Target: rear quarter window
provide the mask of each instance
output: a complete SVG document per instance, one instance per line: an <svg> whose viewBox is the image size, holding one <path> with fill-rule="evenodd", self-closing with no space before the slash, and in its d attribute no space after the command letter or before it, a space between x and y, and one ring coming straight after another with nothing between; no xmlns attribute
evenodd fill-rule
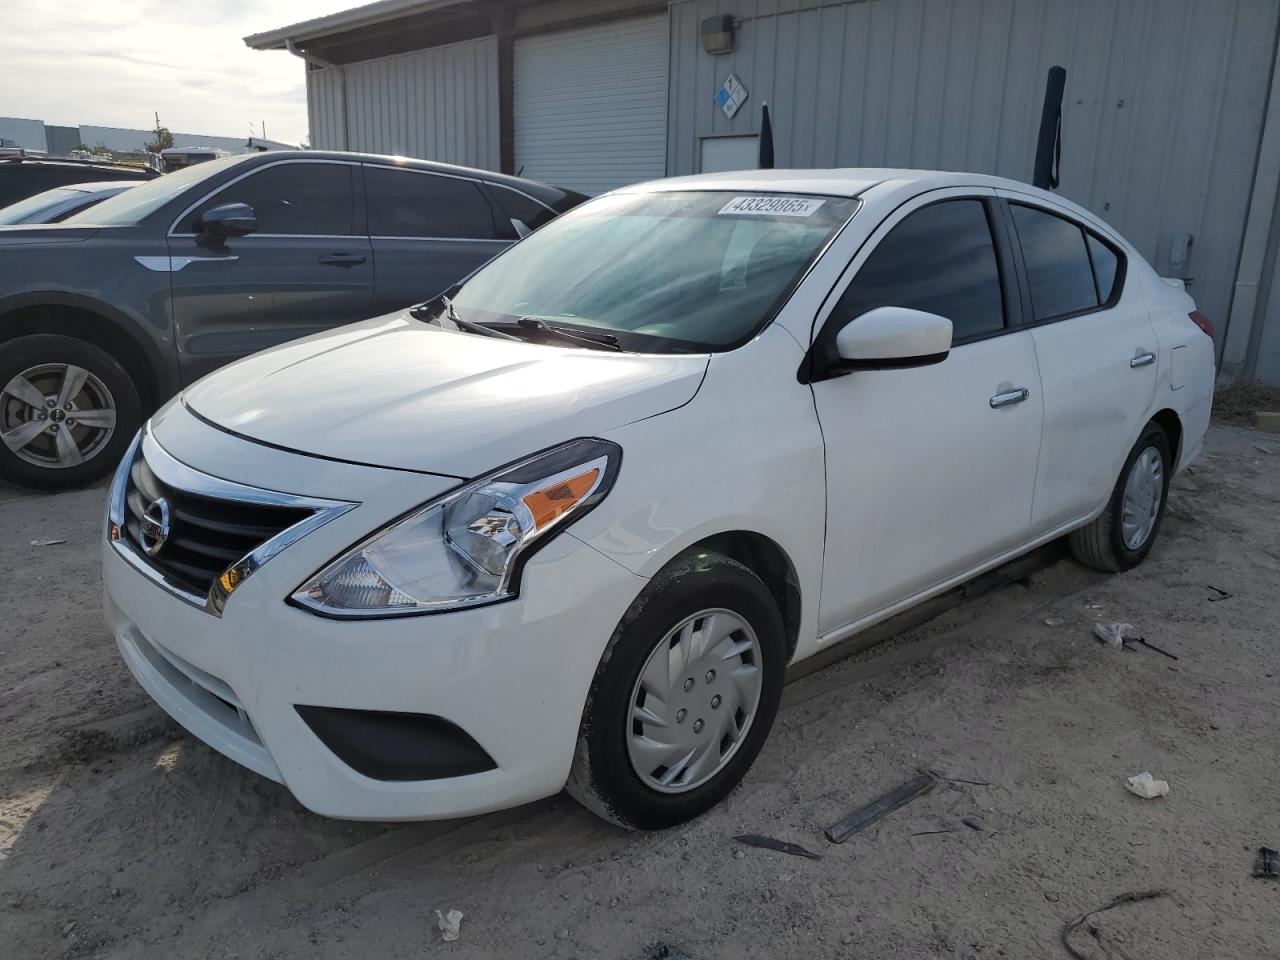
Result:
<svg viewBox="0 0 1280 960"><path fill-rule="evenodd" d="M1123 257L1113 246L1075 221L1043 209L1012 202L1009 206L1026 269L1035 322L1046 321L1091 311L1106 305L1114 299L1123 271Z"/></svg>

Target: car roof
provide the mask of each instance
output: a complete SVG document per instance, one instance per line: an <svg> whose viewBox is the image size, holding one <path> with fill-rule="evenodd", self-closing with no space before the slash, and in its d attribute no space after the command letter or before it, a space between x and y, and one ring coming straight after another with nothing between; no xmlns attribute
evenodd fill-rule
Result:
<svg viewBox="0 0 1280 960"><path fill-rule="evenodd" d="M81 170L105 170L113 172L134 172L141 179L157 176L156 172L137 165L93 160L78 160L66 158L28 157L0 157L0 168L10 164L16 167L32 166L45 167L54 167Z"/></svg>
<svg viewBox="0 0 1280 960"><path fill-rule="evenodd" d="M127 189L132 185L141 184L148 181L142 179L134 180L119 179L110 181L92 182L76 182L49 189L54 190L70 190L87 193L91 193L104 190L120 190Z"/></svg>
<svg viewBox="0 0 1280 960"><path fill-rule="evenodd" d="M874 188L912 186L921 191L952 186L987 187L1031 191L1035 189L1024 183L1000 177L962 172L900 168L833 168L829 169L783 169L747 170L677 177L646 182L622 188L623 191L698 190L750 190L776 192L821 194L832 196L862 197Z"/></svg>
<svg viewBox="0 0 1280 960"><path fill-rule="evenodd" d="M243 155L245 160L256 158L263 162L283 159L340 160L426 171L485 180L491 183L508 185L520 191L529 192L531 187L540 187L552 190L559 194L566 194L571 192L557 186L477 168L407 157L354 152L311 150L270 150Z"/></svg>

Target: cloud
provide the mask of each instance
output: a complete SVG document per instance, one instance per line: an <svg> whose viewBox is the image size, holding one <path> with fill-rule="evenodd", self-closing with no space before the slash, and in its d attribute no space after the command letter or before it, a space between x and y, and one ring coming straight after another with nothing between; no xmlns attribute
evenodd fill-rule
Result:
<svg viewBox="0 0 1280 960"><path fill-rule="evenodd" d="M265 122L269 138L300 143L307 135L303 62L282 51L254 52L243 45L243 36L357 6L360 0L222 0L215 3L146 2L129 7L103 0L67 0L53 5L45 0L5 0L5 30L0 36L0 60L7 76L3 111L9 115L43 119L48 124L150 128L155 111L168 128L186 133L239 137Z"/></svg>

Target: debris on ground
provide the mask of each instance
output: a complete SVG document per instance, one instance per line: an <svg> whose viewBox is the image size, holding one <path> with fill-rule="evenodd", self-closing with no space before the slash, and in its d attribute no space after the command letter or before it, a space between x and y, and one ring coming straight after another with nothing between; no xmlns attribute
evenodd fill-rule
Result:
<svg viewBox="0 0 1280 960"><path fill-rule="evenodd" d="M1123 893L1101 907L1085 912L1073 920L1065 924L1060 934L1060 940L1063 946L1071 956L1077 960L1088 960L1085 954L1081 953L1072 946L1069 939L1072 932L1090 917L1128 903L1136 903L1169 895L1168 890L1153 890L1151 891L1138 891ZM1096 934L1092 925L1089 932Z"/></svg>
<svg viewBox="0 0 1280 960"><path fill-rule="evenodd" d="M34 539L29 542L31 546L41 547L59 545L67 543L66 539Z"/></svg>
<svg viewBox="0 0 1280 960"><path fill-rule="evenodd" d="M443 941L448 942L458 941L460 935L460 925L464 915L462 911L455 909L451 909L444 915L438 908L436 911L438 926L441 932Z"/></svg>
<svg viewBox="0 0 1280 960"><path fill-rule="evenodd" d="M966 826L975 831L981 831L985 830L985 825L983 820L976 816L968 816L963 818L961 822Z"/></svg>
<svg viewBox="0 0 1280 960"><path fill-rule="evenodd" d="M1046 626L1054 627L1061 626L1064 622L1064 618L1055 616L1052 616L1047 618L1043 621Z"/></svg>
<svg viewBox="0 0 1280 960"><path fill-rule="evenodd" d="M1125 782L1126 788L1132 793L1144 799L1152 799L1167 796L1169 792L1169 785L1167 781L1154 779L1148 771L1127 778Z"/></svg>
<svg viewBox="0 0 1280 960"><path fill-rule="evenodd" d="M931 774L923 773L913 779L892 790L868 804L855 810L825 831L828 839L835 843L841 843L849 837L914 799L927 793L933 789L937 782Z"/></svg>
<svg viewBox="0 0 1280 960"><path fill-rule="evenodd" d="M1256 878L1269 878L1280 879L1280 852L1261 845L1258 849L1258 856L1254 866L1252 876Z"/></svg>
<svg viewBox="0 0 1280 960"><path fill-rule="evenodd" d="M1218 602L1232 598L1234 594L1210 584L1207 585L1208 589L1215 592L1217 596L1209 598L1209 602Z"/></svg>
<svg viewBox="0 0 1280 960"><path fill-rule="evenodd" d="M1135 628L1129 623L1096 623L1093 628L1095 636L1103 642L1116 649L1122 649L1125 640L1131 637Z"/></svg>
<svg viewBox="0 0 1280 960"><path fill-rule="evenodd" d="M735 840L746 845L785 853L795 856L817 860L821 859L821 856L797 844L757 834L736 835Z"/></svg>
<svg viewBox="0 0 1280 960"><path fill-rule="evenodd" d="M693 960L681 947L670 944L658 942L649 945L646 949L645 960Z"/></svg>

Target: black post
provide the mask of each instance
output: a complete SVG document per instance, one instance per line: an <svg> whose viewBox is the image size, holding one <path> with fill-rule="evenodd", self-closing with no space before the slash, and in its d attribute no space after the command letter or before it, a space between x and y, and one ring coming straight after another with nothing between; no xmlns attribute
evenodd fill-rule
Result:
<svg viewBox="0 0 1280 960"><path fill-rule="evenodd" d="M759 138L758 168L763 169L772 169L774 165L774 148L772 130L767 103L762 106L762 120Z"/></svg>
<svg viewBox="0 0 1280 960"><path fill-rule="evenodd" d="M1032 182L1034 186L1044 189L1056 189L1059 184L1059 171L1061 155L1061 121L1062 103L1065 86L1066 72L1060 65L1049 68L1039 130Z"/></svg>

